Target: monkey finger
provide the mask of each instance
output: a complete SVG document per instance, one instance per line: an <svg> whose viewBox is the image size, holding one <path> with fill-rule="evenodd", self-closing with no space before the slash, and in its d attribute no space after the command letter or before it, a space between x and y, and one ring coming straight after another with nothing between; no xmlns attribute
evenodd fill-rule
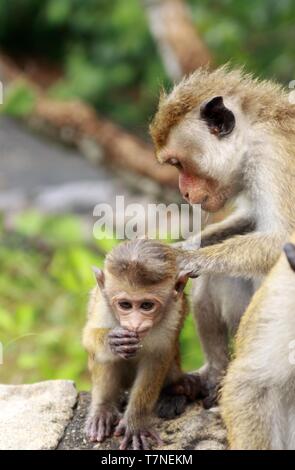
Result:
<svg viewBox="0 0 295 470"><path fill-rule="evenodd" d="M114 417L113 422L112 424L114 425L112 426L116 428L118 425L120 421L120 419L119 415L118 415Z"/></svg>
<svg viewBox="0 0 295 470"><path fill-rule="evenodd" d="M178 416L184 412L187 404L187 397L184 395L164 395L158 404L157 409L157 414L160 418L165 419L172 419Z"/></svg>
<svg viewBox="0 0 295 470"><path fill-rule="evenodd" d="M174 395L186 395L185 385L183 384L176 384L172 387L171 392Z"/></svg>
<svg viewBox="0 0 295 470"><path fill-rule="evenodd" d="M128 447L130 440L131 436L130 433L126 433L119 447L119 450L127 450L128 448Z"/></svg>
<svg viewBox="0 0 295 470"><path fill-rule="evenodd" d="M204 398L202 402L203 404L204 409L209 409L215 406L217 406L218 401L217 398L217 394L211 394Z"/></svg>
<svg viewBox="0 0 295 470"><path fill-rule="evenodd" d="M86 430L86 434L89 439L91 442L95 442L97 437L97 428L98 424L96 419L93 419L87 426Z"/></svg>
<svg viewBox="0 0 295 470"><path fill-rule="evenodd" d="M134 354L140 349L140 345L121 345L123 346L119 346L113 349L119 354Z"/></svg>
<svg viewBox="0 0 295 470"><path fill-rule="evenodd" d="M193 401L200 395L201 391L201 380L199 375L197 374L188 374L187 377L187 397L192 401Z"/></svg>
<svg viewBox="0 0 295 470"><path fill-rule="evenodd" d="M110 337L108 338L115 337L119 338L132 337L138 337L137 333L136 332L121 328L119 328L111 331L108 336Z"/></svg>
<svg viewBox="0 0 295 470"><path fill-rule="evenodd" d="M195 278L199 276L200 272L199 273L200 268L197 264L193 263L186 262L185 258L184 260L182 260L180 267L180 272L179 276L182 277L186 277Z"/></svg>
<svg viewBox="0 0 295 470"><path fill-rule="evenodd" d="M117 426L115 430L114 435L117 437L121 436L125 433L126 429L126 425L125 425L124 421L121 420Z"/></svg>
<svg viewBox="0 0 295 470"><path fill-rule="evenodd" d="M199 375L187 374L185 374L181 380L177 383L172 385L171 390L172 394L177 395L185 395L190 401L194 401L200 393L201 391L201 381Z"/></svg>
<svg viewBox="0 0 295 470"><path fill-rule="evenodd" d="M105 425L105 437L110 437L112 430L113 424L113 420L111 416L107 418Z"/></svg>
<svg viewBox="0 0 295 470"><path fill-rule="evenodd" d="M135 353L137 352L129 352L131 353L123 352L118 352L117 355L122 358L125 359L130 359L135 358L137 354Z"/></svg>
<svg viewBox="0 0 295 470"><path fill-rule="evenodd" d="M158 446L164 445L163 444L163 442L158 433L154 431L144 431L143 433L145 437L151 438L151 439L155 441Z"/></svg>
<svg viewBox="0 0 295 470"><path fill-rule="evenodd" d="M97 442L103 442L106 437L107 437L106 432L106 421L104 418L100 418L99 421L98 428L97 439L96 437Z"/></svg>
<svg viewBox="0 0 295 470"><path fill-rule="evenodd" d="M136 351L141 348L141 344L139 343L135 343L137 344L126 344L120 345L116 348L119 350L128 352L132 352Z"/></svg>
<svg viewBox="0 0 295 470"><path fill-rule="evenodd" d="M118 355L123 359L126 360L132 359L136 357L136 354L132 353L133 354L129 353L131 354L124 353L122 353Z"/></svg>
<svg viewBox="0 0 295 470"><path fill-rule="evenodd" d="M120 356L120 357L125 360L128 360L133 358L137 356L136 355L135 353L130 354L132 353L128 354L126 353L122 353L118 355Z"/></svg>
<svg viewBox="0 0 295 470"><path fill-rule="evenodd" d="M139 435L135 434L132 439L132 446L133 450L142 450L143 448L141 438L139 433Z"/></svg>
<svg viewBox="0 0 295 470"><path fill-rule="evenodd" d="M147 439L143 433L141 433L140 438L141 436L142 448L144 450L150 450L150 446Z"/></svg>
<svg viewBox="0 0 295 470"><path fill-rule="evenodd" d="M116 346L127 345L135 345L139 343L139 338L135 337L109 337L109 344L112 345Z"/></svg>
<svg viewBox="0 0 295 470"><path fill-rule="evenodd" d="M183 395L190 399L191 401L193 395L192 386L189 381L188 379L184 380L183 381L183 382L179 384L175 384L175 385L173 388L174 394L177 395Z"/></svg>

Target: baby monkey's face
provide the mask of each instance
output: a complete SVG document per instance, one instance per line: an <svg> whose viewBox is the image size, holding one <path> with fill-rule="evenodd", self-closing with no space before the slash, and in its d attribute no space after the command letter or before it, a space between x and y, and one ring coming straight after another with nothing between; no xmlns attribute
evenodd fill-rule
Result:
<svg viewBox="0 0 295 470"><path fill-rule="evenodd" d="M163 309L163 302L155 295L146 293L145 295L141 296L124 292L120 292L112 298L111 304L115 314L122 327L136 333L141 339L161 320Z"/></svg>

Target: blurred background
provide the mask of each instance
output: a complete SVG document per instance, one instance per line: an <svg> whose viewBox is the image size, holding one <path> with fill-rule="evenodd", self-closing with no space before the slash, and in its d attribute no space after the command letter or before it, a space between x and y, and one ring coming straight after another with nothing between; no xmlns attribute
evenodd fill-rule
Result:
<svg viewBox="0 0 295 470"><path fill-rule="evenodd" d="M75 380L80 390L89 388L85 354L80 343L81 328L84 322L89 289L93 286L92 265L102 265L104 255L116 244L115 240L95 240L92 234L94 206L101 202L115 203L115 196L122 193L128 202L180 202L174 169L157 166L148 135L148 124L156 109L160 88L167 88L198 67L207 64L213 68L228 61L260 76L277 80L286 85L295 78L295 4L293 0L217 0L0 0L0 79L3 85L3 102L0 106L0 339L3 346L3 363L0 367L0 381L8 383L20 383L59 378ZM184 369L190 370L202 365L202 355L191 317L189 317L182 332L181 343Z"/></svg>

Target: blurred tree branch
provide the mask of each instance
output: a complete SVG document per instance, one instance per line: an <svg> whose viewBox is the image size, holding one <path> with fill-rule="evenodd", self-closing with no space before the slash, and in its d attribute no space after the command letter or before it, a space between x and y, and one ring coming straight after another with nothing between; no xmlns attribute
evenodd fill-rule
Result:
<svg viewBox="0 0 295 470"><path fill-rule="evenodd" d="M21 79L32 88L36 96L36 103L32 112L24 118L36 129L50 134L65 142L75 145L90 159L95 163L99 163L103 160L106 164L146 177L164 186L177 187L177 173L174 168L160 165L153 156L153 152L150 146L139 138L127 132L112 122L97 115L94 109L89 105L77 100L73 101L60 101L47 97L43 90L22 70L6 55L0 54L0 77L3 83L9 85Z"/></svg>
<svg viewBox="0 0 295 470"><path fill-rule="evenodd" d="M164 65L167 73L172 81L179 81L183 75L192 72L197 68L208 64L212 62L212 57L207 47L198 34L190 16L188 9L183 0L141 0L146 12L151 32L157 44Z"/></svg>

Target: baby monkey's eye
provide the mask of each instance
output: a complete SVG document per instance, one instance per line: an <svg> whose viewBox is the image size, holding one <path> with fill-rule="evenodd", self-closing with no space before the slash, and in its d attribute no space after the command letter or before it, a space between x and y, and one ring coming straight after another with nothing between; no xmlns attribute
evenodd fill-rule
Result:
<svg viewBox="0 0 295 470"><path fill-rule="evenodd" d="M147 311L149 311L153 309L155 304L153 302L149 301L144 301L146 302L142 302L142 304L140 306L141 309Z"/></svg>
<svg viewBox="0 0 295 470"><path fill-rule="evenodd" d="M127 301L122 301L118 302L119 307L124 310L130 310L132 307L132 303Z"/></svg>
<svg viewBox="0 0 295 470"><path fill-rule="evenodd" d="M171 158L167 160L167 163L170 165L174 166L179 169L182 169L182 165L178 159L176 158Z"/></svg>

